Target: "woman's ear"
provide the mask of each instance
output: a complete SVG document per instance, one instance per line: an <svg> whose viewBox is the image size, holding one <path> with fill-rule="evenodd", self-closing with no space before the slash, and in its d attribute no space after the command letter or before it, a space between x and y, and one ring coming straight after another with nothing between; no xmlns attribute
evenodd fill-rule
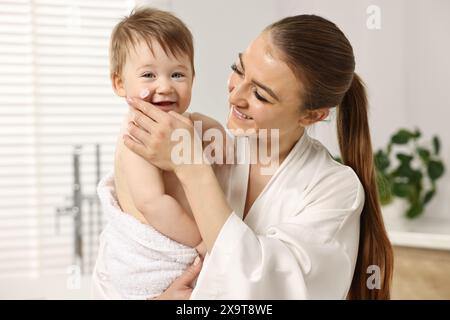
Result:
<svg viewBox="0 0 450 320"><path fill-rule="evenodd" d="M327 118L330 112L330 108L326 107L323 108L322 108L311 110L306 110L303 115L299 120L300 125L304 126L308 126L313 124L319 121L321 121Z"/></svg>
<svg viewBox="0 0 450 320"><path fill-rule="evenodd" d="M126 92L123 85L123 82L120 76L116 73L114 73L111 77L111 81L113 89L116 94L121 97L125 97L126 96Z"/></svg>

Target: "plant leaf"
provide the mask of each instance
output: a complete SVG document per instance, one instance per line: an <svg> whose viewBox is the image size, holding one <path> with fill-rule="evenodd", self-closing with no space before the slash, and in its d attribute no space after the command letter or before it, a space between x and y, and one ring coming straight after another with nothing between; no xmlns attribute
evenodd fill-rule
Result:
<svg viewBox="0 0 450 320"><path fill-rule="evenodd" d="M435 190L433 189L429 191L425 194L423 201L424 204L427 204L433 197L435 193Z"/></svg>
<svg viewBox="0 0 450 320"><path fill-rule="evenodd" d="M403 166L404 165L409 165L413 158L413 156L401 153L399 153L396 155L397 159L399 159Z"/></svg>
<svg viewBox="0 0 450 320"><path fill-rule="evenodd" d="M411 173L409 177L410 182L415 184L416 186L421 187L421 183L423 175L421 171L419 170L411 170Z"/></svg>
<svg viewBox="0 0 450 320"><path fill-rule="evenodd" d="M430 151L424 148L420 147L419 147L416 149L421 159L422 159L424 163L428 164L428 163L430 159L430 155L431 155Z"/></svg>
<svg viewBox="0 0 450 320"><path fill-rule="evenodd" d="M410 179L410 178L413 174L413 170L410 168L409 164L404 164L403 162L392 174L393 176L398 177L404 177Z"/></svg>
<svg viewBox="0 0 450 320"><path fill-rule="evenodd" d="M395 182L392 187L392 193L398 197L405 198L410 197L412 194L413 193L412 186L406 183L396 182Z"/></svg>
<svg viewBox="0 0 450 320"><path fill-rule="evenodd" d="M420 215L423 211L423 207L420 202L413 203L406 213L407 217L412 219L415 218Z"/></svg>
<svg viewBox="0 0 450 320"><path fill-rule="evenodd" d="M391 137L391 142L393 143L402 145L403 144L407 144L409 141L414 135L409 131L405 129L400 129L398 132Z"/></svg>
<svg viewBox="0 0 450 320"><path fill-rule="evenodd" d="M443 175L444 171L444 166L442 162L433 160L428 163L428 174L431 180L436 180Z"/></svg>
<svg viewBox="0 0 450 320"><path fill-rule="evenodd" d="M392 197L391 184L388 177L382 172L380 170L376 170L376 178L378 189L378 193L380 198L380 202L382 205L386 205L392 202Z"/></svg>
<svg viewBox="0 0 450 320"><path fill-rule="evenodd" d="M374 158L376 167L380 170L383 171L389 167L390 163L389 159L386 153L385 153L381 150L380 150L376 152Z"/></svg>
<svg viewBox="0 0 450 320"><path fill-rule="evenodd" d="M440 141L438 137L436 136L434 136L432 141L433 143L434 151L435 155L438 155L440 151Z"/></svg>

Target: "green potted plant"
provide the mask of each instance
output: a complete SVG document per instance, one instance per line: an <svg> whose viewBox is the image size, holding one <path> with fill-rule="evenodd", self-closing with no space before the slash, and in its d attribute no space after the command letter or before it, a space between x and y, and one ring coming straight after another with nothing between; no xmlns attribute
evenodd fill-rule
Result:
<svg viewBox="0 0 450 320"><path fill-rule="evenodd" d="M417 128L414 132L406 129L400 129L391 137L390 141L385 149L381 149L375 152L374 156L380 200L382 205L387 205L391 203L396 196L406 200L408 207L405 213L407 218L415 218L419 216L423 213L425 205L432 199L436 192L436 182L443 174L445 169L442 160L439 156L440 148L440 139L436 136L433 137L429 145L419 144L418 140L421 136L421 132Z"/></svg>

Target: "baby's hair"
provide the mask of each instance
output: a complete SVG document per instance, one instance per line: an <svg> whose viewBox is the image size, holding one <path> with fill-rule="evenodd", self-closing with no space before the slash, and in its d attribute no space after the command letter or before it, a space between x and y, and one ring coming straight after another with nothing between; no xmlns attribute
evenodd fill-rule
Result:
<svg viewBox="0 0 450 320"><path fill-rule="evenodd" d="M132 11L130 15L122 19L115 27L112 32L109 51L110 61L110 76L116 75L121 76L128 55L132 49L135 50L137 45L142 41L145 41L152 52L152 41L156 41L162 48L166 54L178 58L185 53L189 57L193 73L195 75L194 62L193 38L191 33L184 23L178 18L169 12L147 7L137 7Z"/></svg>

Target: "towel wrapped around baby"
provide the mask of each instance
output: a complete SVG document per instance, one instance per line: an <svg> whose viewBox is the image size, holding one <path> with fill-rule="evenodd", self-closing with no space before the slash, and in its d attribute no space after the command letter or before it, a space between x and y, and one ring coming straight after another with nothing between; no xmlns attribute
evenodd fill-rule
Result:
<svg viewBox="0 0 450 320"><path fill-rule="evenodd" d="M101 235L98 255L93 274L92 299L146 299L155 297L162 293L194 260L198 254L196 250L168 238L149 225L144 224L129 214L124 213L118 204L114 186L114 177L112 171L100 181L97 190L101 203L103 212L107 219L107 224Z"/></svg>

